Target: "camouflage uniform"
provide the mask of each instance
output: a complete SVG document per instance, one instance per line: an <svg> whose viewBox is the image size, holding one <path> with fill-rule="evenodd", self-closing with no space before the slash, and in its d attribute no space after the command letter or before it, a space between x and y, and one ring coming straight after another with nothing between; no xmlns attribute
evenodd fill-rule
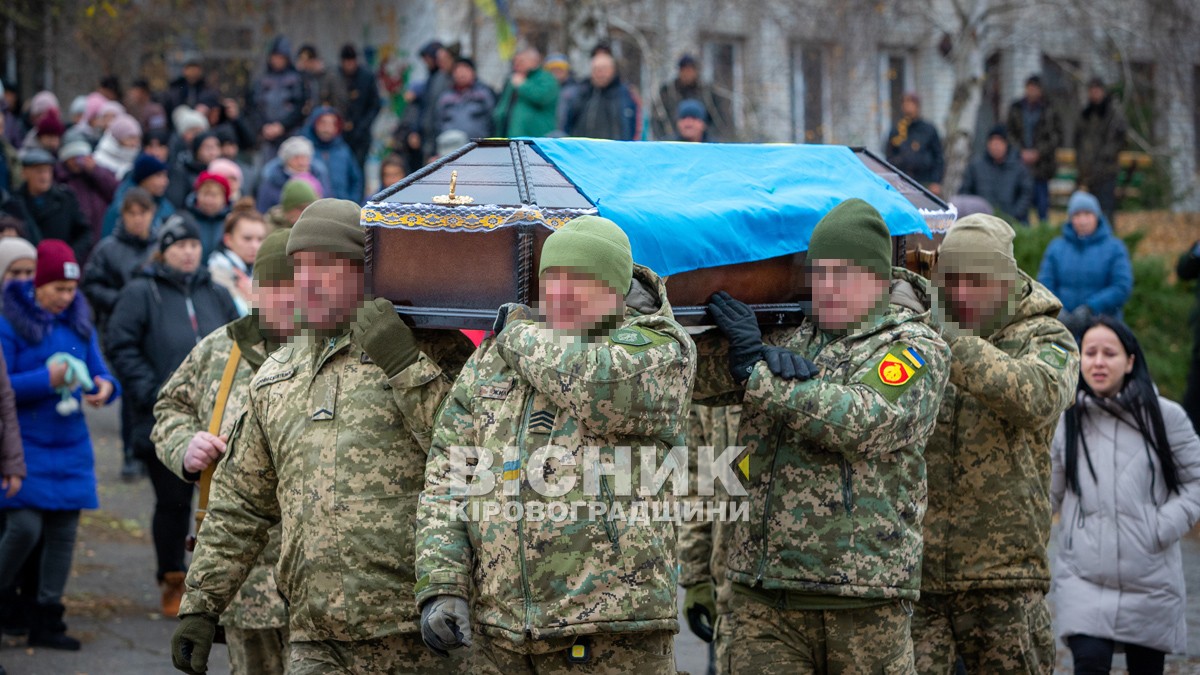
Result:
<svg viewBox="0 0 1200 675"><path fill-rule="evenodd" d="M188 444L197 431L206 430L213 414L222 375L235 340L241 349L241 359L228 395L219 435L229 434L246 403L251 379L266 358L266 341L258 329L258 319L251 314L212 332L197 344L160 390L154 411L156 422L151 435L158 457L164 465L183 480L193 480L184 474L183 461ZM282 674L287 658L287 609L276 588L273 568L279 557L280 525L270 527L268 545L220 619L225 627L233 673ZM219 463L213 480L220 481L223 473Z"/></svg>
<svg viewBox="0 0 1200 675"><path fill-rule="evenodd" d="M728 631L733 645L730 660L735 672L857 672L848 662L877 673L911 671L908 604L918 596L922 517L927 497L922 449L933 428L939 399L949 373L949 349L931 327L926 281L905 270L892 268L891 304L868 326L850 335L823 331L809 320L797 328L766 330L763 344L783 346L817 363L822 372L810 381L786 381L773 376L761 360L742 387L732 379L726 354L728 342L715 332L700 337L696 401L701 403L743 401L738 439L747 454L749 519L730 522L726 574L735 584ZM870 635L873 647L863 651L860 635ZM842 632L845 622L856 622L856 629Z"/></svg>
<svg viewBox="0 0 1200 675"><path fill-rule="evenodd" d="M630 309L620 327L590 340L570 338L526 321L507 326L495 339L484 342L464 368L439 419L418 512L417 603L445 595L472 599L472 628L487 637L478 668L503 668L507 674L552 668L580 636L638 632L646 642L677 631L675 528L669 523L640 524L627 518L590 517L586 509L559 521L469 517L479 502L534 504L597 501L630 514L632 508L661 506L667 498L663 494L640 496L638 460L632 458L632 496L616 495L607 475L599 476L599 496L586 493L581 472L585 448L598 448L600 463L613 462L616 447L653 447L659 459L683 441L695 365L695 345L673 318L662 282L646 268L635 268L635 282L655 293L657 311L644 314ZM530 467L525 466L531 452L550 445L560 447L576 459L575 486L562 497L544 497L529 487ZM480 497L456 494L449 477L463 468L450 449L458 446L511 451L491 463L497 489ZM562 466L553 459L533 469L548 477ZM594 673L612 667L598 649L593 655ZM519 488L514 495L500 494L506 475ZM467 507L468 523L454 512L461 504Z"/></svg>
<svg viewBox="0 0 1200 675"><path fill-rule="evenodd" d="M389 379L346 334L326 340L308 334L271 354L251 382L248 405L235 427L188 577L181 614L222 611L267 543L269 527L282 522L282 547L276 575L280 593L288 602L292 651L289 672L328 672L328 663L347 660L373 664L367 672L444 672L446 665L423 648L411 594L413 549L412 524L435 411L472 346L459 332L416 331L419 360ZM388 650L379 650L380 639L388 642Z"/></svg>
<svg viewBox="0 0 1200 675"><path fill-rule="evenodd" d="M1078 351L1071 335L1056 317L1062 305L1046 288L1021 272L1019 301L1010 321L986 338L966 336L952 340L951 378L942 400L936 429L925 451L930 488L929 509L925 519L921 593L912 628L919 672L948 673L959 654L970 672L1050 672L1055 655L1044 593L1049 589L1050 575L1046 547L1050 532L1050 444L1058 419L1073 399L1079 372Z"/></svg>
<svg viewBox="0 0 1200 675"><path fill-rule="evenodd" d="M687 587L709 580L714 584L717 614L715 618L713 648L710 652L717 675L726 675L730 644L729 631L722 628L722 624L728 621L729 603L732 596L732 582L725 576L725 560L728 528L720 520L705 520L682 521L679 530L680 585ZM689 474L696 477L696 447L713 446L715 456L737 443L737 432L742 410L742 405L718 406L693 405L689 414L688 445L691 464ZM700 499L729 499L724 494L712 497L696 497ZM691 494L698 495L697 487L693 485Z"/></svg>

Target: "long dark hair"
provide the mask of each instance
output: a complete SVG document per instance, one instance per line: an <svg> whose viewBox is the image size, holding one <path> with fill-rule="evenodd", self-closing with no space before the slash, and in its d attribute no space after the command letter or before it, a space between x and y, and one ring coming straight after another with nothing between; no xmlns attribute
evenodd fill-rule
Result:
<svg viewBox="0 0 1200 675"><path fill-rule="evenodd" d="M1168 491L1178 493L1180 484L1176 465L1163 420L1157 394L1147 366L1142 348L1131 330L1120 320L1107 316L1098 316L1091 319L1079 335L1081 349L1083 337L1092 327L1101 326L1111 329L1117 336L1127 354L1134 357L1133 369L1125 378L1120 391L1114 397L1107 399L1097 396L1081 375L1078 381L1077 404L1065 412L1065 470L1069 489L1080 495L1079 470L1079 452L1080 448L1093 481L1096 476L1082 429L1084 418L1088 415L1087 406L1080 405L1085 398L1090 398L1101 408L1123 422L1132 426L1142 435L1149 462L1151 451L1158 458L1164 480ZM1154 472L1152 471L1151 494L1154 488Z"/></svg>

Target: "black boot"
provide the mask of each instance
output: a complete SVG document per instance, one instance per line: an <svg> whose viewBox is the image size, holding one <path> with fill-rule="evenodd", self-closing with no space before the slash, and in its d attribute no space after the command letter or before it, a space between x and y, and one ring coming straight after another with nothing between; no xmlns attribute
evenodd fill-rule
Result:
<svg viewBox="0 0 1200 675"><path fill-rule="evenodd" d="M66 635L66 626L62 619L66 608L60 603L38 604L36 610L28 641L29 646L72 651L80 650L81 644L78 640Z"/></svg>

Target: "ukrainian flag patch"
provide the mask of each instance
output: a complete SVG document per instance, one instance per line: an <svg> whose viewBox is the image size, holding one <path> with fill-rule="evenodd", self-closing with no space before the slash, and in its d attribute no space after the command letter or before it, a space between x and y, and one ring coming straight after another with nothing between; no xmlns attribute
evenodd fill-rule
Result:
<svg viewBox="0 0 1200 675"><path fill-rule="evenodd" d="M1049 346L1043 349L1038 353L1038 357L1045 362L1055 368L1061 370L1065 369L1070 359L1071 353L1064 347L1057 343L1051 343Z"/></svg>
<svg viewBox="0 0 1200 675"><path fill-rule="evenodd" d="M515 480L519 480L520 476L520 469L521 463L519 459L504 462L502 478L504 481Z"/></svg>

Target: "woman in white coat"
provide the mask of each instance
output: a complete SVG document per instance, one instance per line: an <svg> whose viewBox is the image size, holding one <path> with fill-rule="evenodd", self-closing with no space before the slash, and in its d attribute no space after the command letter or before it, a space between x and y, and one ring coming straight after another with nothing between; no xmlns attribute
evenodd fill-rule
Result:
<svg viewBox="0 0 1200 675"><path fill-rule="evenodd" d="M1052 575L1057 633L1072 650L1076 674L1109 673L1113 652L1123 647L1131 675L1163 672L1164 654L1186 649L1185 588L1179 540L1200 518L1200 441L1181 406L1158 396L1135 336L1124 323L1106 316L1091 320L1081 339L1081 376L1076 404L1062 416L1052 447L1052 504L1061 517Z"/></svg>

